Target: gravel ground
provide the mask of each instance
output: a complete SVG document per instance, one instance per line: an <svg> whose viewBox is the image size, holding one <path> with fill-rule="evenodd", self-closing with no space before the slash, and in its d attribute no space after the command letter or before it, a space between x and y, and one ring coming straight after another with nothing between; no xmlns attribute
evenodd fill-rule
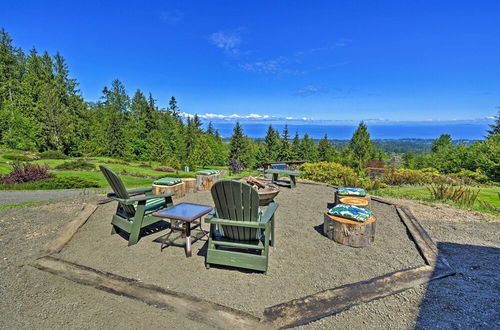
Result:
<svg viewBox="0 0 500 330"><path fill-rule="evenodd" d="M0 206L5 205L9 205L21 203L25 202L38 201L47 201L64 199L73 198L76 196L81 196L90 195L98 193L103 193L107 190L90 190L86 189L84 190L80 189L80 190L74 189L76 190L45 190L23 191L0 191Z"/></svg>
<svg viewBox="0 0 500 330"><path fill-rule="evenodd" d="M191 294L259 315L264 307L342 284L355 282L398 269L424 264L412 243L407 239L406 231L398 221L391 206L374 202L373 208L378 218L376 242L368 248L356 249L338 245L318 233L317 226L322 224L322 215L333 194L329 187L300 184L296 190L284 189L277 199L280 204L277 219L277 245L271 252L268 275L219 267L204 268L204 240L194 243L193 258L185 258L181 248L169 247L160 252L160 243L155 242L165 231L143 237L138 245L128 248L124 239L118 235L110 236L110 218L115 206L109 203L99 208L58 257ZM57 235L58 231L84 203L93 200L97 196L83 196L71 203L49 203L41 206L0 211L0 328L63 328L77 329L118 327L128 329L160 327L167 328L204 328L200 325L164 310L160 310L142 303L74 283L27 266L44 244ZM457 271L457 275L359 306L304 326L308 329L330 328L454 328L499 328L500 289L498 285L500 223L478 214L452 208L423 206L413 202L405 202L438 243L440 251ZM196 193L183 200L212 204L208 193Z"/></svg>

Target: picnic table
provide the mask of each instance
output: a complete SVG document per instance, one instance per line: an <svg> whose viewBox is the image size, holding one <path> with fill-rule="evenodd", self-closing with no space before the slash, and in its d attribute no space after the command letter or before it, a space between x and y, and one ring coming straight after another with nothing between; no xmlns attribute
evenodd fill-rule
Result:
<svg viewBox="0 0 500 330"><path fill-rule="evenodd" d="M272 179L272 183L277 183L279 175L280 176L286 176L290 177L290 187L293 188L296 186L296 177L300 176L301 172L287 170L277 169L266 169L265 172L273 175Z"/></svg>

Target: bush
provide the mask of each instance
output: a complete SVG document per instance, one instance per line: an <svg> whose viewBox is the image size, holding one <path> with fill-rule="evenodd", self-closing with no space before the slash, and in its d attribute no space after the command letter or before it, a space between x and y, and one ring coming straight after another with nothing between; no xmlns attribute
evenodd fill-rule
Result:
<svg viewBox="0 0 500 330"><path fill-rule="evenodd" d="M72 176L66 177L55 177L34 183L29 185L29 187L24 187L31 189L44 189L48 190L53 189L70 189L93 188L99 188L99 183L95 181L86 179L80 177Z"/></svg>
<svg viewBox="0 0 500 330"><path fill-rule="evenodd" d="M56 166L55 168L59 170L95 170L96 167L95 164L91 163L81 159L80 159L72 161L66 162L65 162Z"/></svg>
<svg viewBox="0 0 500 330"><path fill-rule="evenodd" d="M430 185L428 188L432 196L437 200L450 200L455 202L461 205L464 205L469 207L473 206L479 194L480 190L475 190L461 186L456 186L445 184L438 184L436 185Z"/></svg>
<svg viewBox="0 0 500 330"><path fill-rule="evenodd" d="M10 174L6 175L0 177L0 183L6 184L8 185L18 183L27 183L34 182L54 177L54 174L48 173L48 166L44 165L28 164L18 163L13 165L13 168Z"/></svg>
<svg viewBox="0 0 500 330"><path fill-rule="evenodd" d="M65 159L69 158L62 152L58 150L47 150L49 151L45 151L39 154L39 157L42 159Z"/></svg>
<svg viewBox="0 0 500 330"><path fill-rule="evenodd" d="M417 170L405 169L392 169L386 172L383 177L383 182L389 185L402 185L407 184L411 185L420 184L426 184L430 183L434 181L434 173Z"/></svg>
<svg viewBox="0 0 500 330"><path fill-rule="evenodd" d="M338 186L347 186L356 187L367 186L371 181L367 178L360 181L356 173L352 168L344 166L340 164L331 162L320 162L318 163L306 163L301 165L299 169L302 173L302 177L313 181L326 183Z"/></svg>
<svg viewBox="0 0 500 330"><path fill-rule="evenodd" d="M10 154L5 154L4 153L3 158L10 160L19 162L26 161L32 161L38 158L34 155L26 154L16 154L12 153Z"/></svg>
<svg viewBox="0 0 500 330"><path fill-rule="evenodd" d="M168 166L159 166L155 168L156 171L169 172L173 172L177 171L173 168Z"/></svg>
<svg viewBox="0 0 500 330"><path fill-rule="evenodd" d="M488 177L479 170L479 169L474 172L466 169L462 169L460 172L453 174L449 176L453 178L461 181L465 184L473 185L475 183L485 183L488 181Z"/></svg>
<svg viewBox="0 0 500 330"><path fill-rule="evenodd" d="M241 173L244 169L243 165L242 164L239 160L233 158L229 160L229 164L228 164L230 172L234 174L236 174Z"/></svg>

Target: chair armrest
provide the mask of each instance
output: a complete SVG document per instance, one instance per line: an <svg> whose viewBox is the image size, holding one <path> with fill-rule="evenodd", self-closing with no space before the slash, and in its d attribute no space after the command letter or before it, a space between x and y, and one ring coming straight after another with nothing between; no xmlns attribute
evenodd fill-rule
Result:
<svg viewBox="0 0 500 330"><path fill-rule="evenodd" d="M205 216L205 222L209 224L211 219L216 217L216 211L215 209L213 210Z"/></svg>
<svg viewBox="0 0 500 330"><path fill-rule="evenodd" d="M144 188L136 188L128 190L127 191L130 195L143 194L147 193L148 192L152 192L152 187L148 187Z"/></svg>
<svg viewBox="0 0 500 330"><path fill-rule="evenodd" d="M269 204L266 210L266 211L261 219L262 224L263 223L267 223L272 217L276 211L279 205L278 203L273 202Z"/></svg>
<svg viewBox="0 0 500 330"><path fill-rule="evenodd" d="M115 193L109 193L107 196L112 199L117 201L125 205L130 205L135 203L136 202L146 201L151 199L160 198L166 198L174 196L176 194L171 193L156 195L151 195L134 197L126 199L123 199L116 197Z"/></svg>
<svg viewBox="0 0 500 330"><path fill-rule="evenodd" d="M269 224L261 222L254 221L256 222L244 221L238 221L223 219L213 217L209 219L204 218L207 223L221 225L226 225L239 227L252 228L264 228Z"/></svg>

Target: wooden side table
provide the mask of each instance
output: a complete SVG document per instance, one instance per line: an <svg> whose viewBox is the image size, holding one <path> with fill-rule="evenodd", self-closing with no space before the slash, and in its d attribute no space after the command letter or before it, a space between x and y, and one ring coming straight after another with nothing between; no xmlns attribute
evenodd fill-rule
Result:
<svg viewBox="0 0 500 330"><path fill-rule="evenodd" d="M212 211L214 207L205 205L189 203L181 203L169 208L152 214L155 216L172 220L171 223L171 233L175 230L181 231L183 236L185 237L185 245L184 245L186 257L191 257L192 253L191 246L191 230L199 227L203 231L201 227L202 217Z"/></svg>

